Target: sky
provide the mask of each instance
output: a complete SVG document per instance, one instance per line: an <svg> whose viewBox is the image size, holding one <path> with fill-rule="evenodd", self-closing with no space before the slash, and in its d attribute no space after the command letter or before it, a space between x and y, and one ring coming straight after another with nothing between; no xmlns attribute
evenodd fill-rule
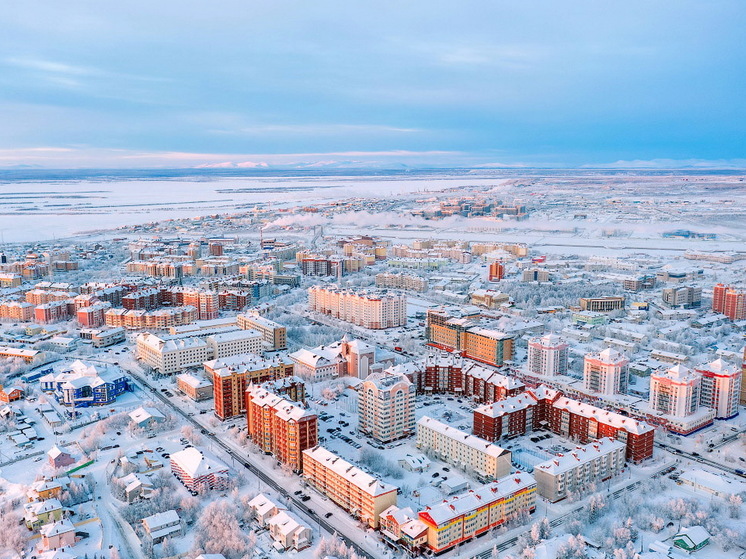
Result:
<svg viewBox="0 0 746 559"><path fill-rule="evenodd" d="M0 168L16 166L122 168L219 166L232 167L275 166L568 167L701 167L746 168L746 4L741 0L579 0L345 1L225 0L216 2L159 0L118 2L41 0L33 2L5 2L0 19Z"/></svg>

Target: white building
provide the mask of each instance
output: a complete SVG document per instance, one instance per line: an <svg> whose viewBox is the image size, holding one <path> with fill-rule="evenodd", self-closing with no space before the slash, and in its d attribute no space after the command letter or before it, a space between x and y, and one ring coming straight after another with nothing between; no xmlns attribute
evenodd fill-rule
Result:
<svg viewBox="0 0 746 559"><path fill-rule="evenodd" d="M568 350L569 346L562 337L555 334L548 334L544 336L533 338L528 342L528 369L530 373L543 376L566 375L568 364Z"/></svg>
<svg viewBox="0 0 746 559"><path fill-rule="evenodd" d="M143 528L154 544L162 542L167 537L182 536L182 530L181 521L176 510L168 510L142 519Z"/></svg>
<svg viewBox="0 0 746 559"><path fill-rule="evenodd" d="M383 372L370 374L358 388L358 428L362 432L381 442L387 442L412 435L415 431L415 387L404 374Z"/></svg>
<svg viewBox="0 0 746 559"><path fill-rule="evenodd" d="M656 411L676 417L684 417L694 414L699 406L702 376L682 365L677 365L667 370L651 373L650 382L650 406Z"/></svg>
<svg viewBox="0 0 746 559"><path fill-rule="evenodd" d="M586 354L584 360L584 384L585 390L603 395L626 394L629 380L629 373L628 368L629 360L617 351L611 348L607 348L599 353Z"/></svg>
<svg viewBox="0 0 746 559"><path fill-rule="evenodd" d="M417 423L417 447L424 451L429 451L439 458L452 464L473 471L479 478L487 480L498 479L510 474L511 468L511 452L480 438L447 425L427 416L423 416Z"/></svg>
<svg viewBox="0 0 746 559"><path fill-rule="evenodd" d="M719 419L729 419L738 414L739 398L743 373L741 368L728 364L720 358L695 371L702 375L700 401L701 405L715 410L715 417Z"/></svg>
<svg viewBox="0 0 746 559"><path fill-rule="evenodd" d="M214 333L205 337L197 336L181 335L160 337L149 333L138 334L136 341L137 351L137 358L162 374L171 374L189 367L199 366L206 361L247 353L259 354L262 349L262 334L253 330L236 330Z"/></svg>
<svg viewBox="0 0 746 559"><path fill-rule="evenodd" d="M551 459L536 465L533 472L537 485L537 489L540 495L553 502L563 499L572 493L579 490L587 490L591 484L607 480L616 475L622 470L625 464L626 443L610 438L601 438L589 444L577 447L569 453L557 455Z"/></svg>

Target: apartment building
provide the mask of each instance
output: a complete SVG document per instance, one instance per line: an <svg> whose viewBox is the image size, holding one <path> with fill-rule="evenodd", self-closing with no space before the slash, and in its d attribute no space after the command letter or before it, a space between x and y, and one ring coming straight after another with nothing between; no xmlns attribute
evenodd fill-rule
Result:
<svg viewBox="0 0 746 559"><path fill-rule="evenodd" d="M464 358L457 353L438 352L429 354L422 365L415 368L411 373L417 394L451 394L467 396L478 402L492 402L518 394L525 389L525 385L516 378L502 374L494 370Z"/></svg>
<svg viewBox="0 0 746 559"><path fill-rule="evenodd" d="M381 273L375 276L376 287L381 288L389 288L420 292L425 292L428 288L428 280L419 276L409 274Z"/></svg>
<svg viewBox="0 0 746 559"><path fill-rule="evenodd" d="M626 458L636 463L653 456L654 428L647 423L612 411L606 410L557 394L549 404L546 417L547 425L551 431L564 437L577 440L582 444L604 437L610 437L626 443Z"/></svg>
<svg viewBox="0 0 746 559"><path fill-rule="evenodd" d="M250 385L245 392L245 403L248 436L264 453L271 454L280 462L288 466L298 473L303 470L302 459L304 450L315 447L318 443L318 419L315 413L307 409L303 405L271 392L262 386Z"/></svg>
<svg viewBox="0 0 746 559"><path fill-rule="evenodd" d="M382 481L341 458L320 445L303 451L303 475L308 483L364 524L374 529L378 528L381 513L391 506L396 505L398 488Z"/></svg>
<svg viewBox="0 0 746 559"><path fill-rule="evenodd" d="M438 554L481 535L513 518L523 511L533 513L536 505L536 481L529 473L518 472L461 494L445 499L441 502L426 507L418 513L420 519L427 527L427 548L434 553Z"/></svg>
<svg viewBox="0 0 746 559"><path fill-rule="evenodd" d="M700 406L703 376L680 364L663 371L656 371L650 375L650 391L649 406L652 412L662 416L666 423L666 429L681 434L686 435L712 424L716 413L714 409ZM713 395L708 394L709 401L713 404Z"/></svg>
<svg viewBox="0 0 746 559"><path fill-rule="evenodd" d="M678 287L666 288L662 290L662 301L664 305L670 308L682 308L686 309L697 308L701 307L702 295L702 291L701 287L682 286Z"/></svg>
<svg viewBox="0 0 746 559"><path fill-rule="evenodd" d="M21 359L27 363L31 363L34 359L43 355L40 351L36 350L24 349L16 348L12 347L0 346L0 358L12 359L16 358Z"/></svg>
<svg viewBox="0 0 746 559"><path fill-rule="evenodd" d="M522 282L535 282L544 283L550 281L551 277L550 271L545 269L539 268L533 268L529 269L523 270L522 275Z"/></svg>
<svg viewBox="0 0 746 559"><path fill-rule="evenodd" d="M105 313L111 308L111 304L107 302L97 302L87 306L78 308L76 312L76 319L81 326L85 328L97 328L105 324Z"/></svg>
<svg viewBox="0 0 746 559"><path fill-rule="evenodd" d="M489 268L488 277L488 281L493 282L499 282L504 278L505 274L505 268L504 264L499 261L495 261L490 264Z"/></svg>
<svg viewBox="0 0 746 559"><path fill-rule="evenodd" d="M160 337L154 334L144 333L137 336L136 341L136 352L137 358L162 374L171 374L189 367L201 366L204 362L242 354L261 352L261 334L251 330L244 331L231 331L216 333L205 332L192 334Z"/></svg>
<svg viewBox="0 0 746 559"><path fill-rule="evenodd" d="M263 317L254 311L248 313L237 315L237 324L239 328L246 330L254 330L261 333L264 341L270 350L274 351L287 349L287 342L286 327L278 323Z"/></svg>
<svg viewBox="0 0 746 559"><path fill-rule="evenodd" d="M361 292L343 289L331 286L312 286L309 290L309 309L366 328L375 329L384 329L406 325L406 298L405 294L382 292Z"/></svg>
<svg viewBox="0 0 746 559"><path fill-rule="evenodd" d="M623 394L627 393L629 378L628 366L630 361L617 351L611 348L607 348L599 353L589 353L584 356L584 386L585 390L593 393L606 395Z"/></svg>
<svg viewBox="0 0 746 559"><path fill-rule="evenodd" d="M565 498L578 491L588 491L593 484L605 481L619 474L625 466L626 445L622 442L612 438L604 437L582 446L578 446L569 453L558 455L534 466L533 474L536 481L538 494L552 502L556 502Z"/></svg>
<svg viewBox="0 0 746 559"><path fill-rule="evenodd" d="M534 375L547 376L566 375L568 366L568 352L569 346L562 337L555 334L548 334L541 337L535 337L530 339L528 343L528 372Z"/></svg>
<svg viewBox="0 0 746 559"><path fill-rule="evenodd" d="M359 340L352 340L345 334L342 339L331 344L309 349L304 348L289 354L289 358L295 363L295 373L302 378L317 380L324 380L341 376L353 376L363 379L373 372L379 372L395 363L395 356L384 354L371 345Z"/></svg>
<svg viewBox="0 0 746 559"><path fill-rule="evenodd" d="M2 301L0 304L0 320L18 322L28 322L33 320L35 307L32 303L17 301Z"/></svg>
<svg viewBox="0 0 746 559"><path fill-rule="evenodd" d="M242 415L245 411L245 394L248 387L253 384L259 384L292 376L294 371L293 363L285 355L275 354L268 358L255 354L240 353L235 355L216 359L204 362L204 368L207 376L212 379L215 414L219 419L223 420Z"/></svg>
<svg viewBox="0 0 746 559"><path fill-rule="evenodd" d="M113 308L106 311L104 317L106 325L113 327L122 327L129 330L148 329L165 330L172 327L189 324L198 319L197 309L191 306L181 306L170 308L163 308L151 311L139 310L127 310L123 308Z"/></svg>
<svg viewBox="0 0 746 559"><path fill-rule="evenodd" d="M623 309L625 305L625 297L610 297L588 298L580 298L580 306L582 311L603 312L611 312L611 311Z"/></svg>
<svg viewBox="0 0 746 559"><path fill-rule="evenodd" d="M407 437L415 433L415 387L405 374L383 372L370 374L357 389L358 395L358 430L381 442L389 442L396 439Z"/></svg>
<svg viewBox="0 0 746 559"><path fill-rule="evenodd" d="M534 412L537 406L537 400L529 391L514 396L488 404L484 404L474 409L473 414L473 435L491 442L496 442L504 438L510 438L526 434L531 432L539 427Z"/></svg>
<svg viewBox="0 0 746 559"><path fill-rule="evenodd" d="M738 414L739 399L743 373L741 368L727 363L720 358L694 371L702 376L700 396L700 405L715 410L715 419L730 419Z"/></svg>
<svg viewBox="0 0 746 559"><path fill-rule="evenodd" d="M718 284L713 287L713 294L712 311L724 314L733 321L746 319L746 291L736 289L722 284Z"/></svg>
<svg viewBox="0 0 746 559"><path fill-rule="evenodd" d="M501 366L507 361L512 359L514 338L509 334L495 330L480 327L467 316L457 317L446 311L429 310L427 314L426 331L426 338L431 346L451 352L459 352L465 357L479 361L494 366Z"/></svg>
<svg viewBox="0 0 746 559"><path fill-rule="evenodd" d="M494 480L508 475L511 470L511 452L495 445L491 442L454 428L427 416L423 416L417 422L417 448L427 452L431 452L440 459L454 465L471 471L479 478L483 480Z"/></svg>

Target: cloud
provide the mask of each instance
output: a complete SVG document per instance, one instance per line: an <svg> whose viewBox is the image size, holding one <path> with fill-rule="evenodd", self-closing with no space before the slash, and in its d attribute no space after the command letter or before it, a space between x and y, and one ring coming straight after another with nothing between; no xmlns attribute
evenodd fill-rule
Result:
<svg viewBox="0 0 746 559"><path fill-rule="evenodd" d="M590 164L581 166L581 168L596 169L708 169L742 169L746 168L746 159L716 159L712 160L702 159L664 159L638 160L619 160L612 163Z"/></svg>
<svg viewBox="0 0 746 559"><path fill-rule="evenodd" d="M422 132L421 129L371 124L322 124L262 124L252 125L235 129L225 129L211 130L212 133L223 134L257 135L274 134L332 135L345 134L345 135L390 133L403 134Z"/></svg>

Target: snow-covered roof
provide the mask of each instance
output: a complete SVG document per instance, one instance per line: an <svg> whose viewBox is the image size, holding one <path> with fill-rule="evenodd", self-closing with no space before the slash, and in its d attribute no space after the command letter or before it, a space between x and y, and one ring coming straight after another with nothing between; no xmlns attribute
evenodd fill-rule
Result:
<svg viewBox="0 0 746 559"><path fill-rule="evenodd" d="M174 510L168 510L143 518L142 521L146 526L149 532L160 530L163 527L174 523L178 523L180 519L178 513Z"/></svg>
<svg viewBox="0 0 746 559"><path fill-rule="evenodd" d="M438 526L448 523L453 519L484 507L490 503L506 498L515 493L536 485L536 481L530 474L523 472L518 472L461 494L446 499L439 503L427 507L418 514L426 523Z"/></svg>
<svg viewBox="0 0 746 559"><path fill-rule="evenodd" d="M264 494L260 494L255 497L249 501L248 506L255 511L258 516L263 516L268 513L279 508L277 504Z"/></svg>
<svg viewBox="0 0 746 559"><path fill-rule="evenodd" d="M574 414L595 420L601 423L625 430L629 433L636 434L643 434L653 430L653 427L648 424L612 411L606 410L562 396L554 404L555 409L564 409Z"/></svg>
<svg viewBox="0 0 746 559"><path fill-rule="evenodd" d="M172 454L171 453L170 458L171 463L177 465L188 475L193 479L197 478L210 473L223 473L227 472L227 468L219 465L206 457L198 450L194 446Z"/></svg>
<svg viewBox="0 0 746 559"><path fill-rule="evenodd" d="M514 396L489 404L485 404L478 407L473 412L478 413L493 418L525 409L529 407L537 404L537 399L530 393L527 392Z"/></svg>
<svg viewBox="0 0 746 559"><path fill-rule="evenodd" d="M322 446L316 446L315 448L303 450L303 454L317 461L337 474L350 483L356 486L364 492L372 496L378 496L398 490L396 486L386 483L356 467Z"/></svg>
<svg viewBox="0 0 746 559"><path fill-rule="evenodd" d="M40 532L43 537L50 537L70 532L74 532L75 528L71 521L67 519L63 519L63 520L50 524L43 525L40 529Z"/></svg>
<svg viewBox="0 0 746 559"><path fill-rule="evenodd" d="M417 422L418 432L421 427L428 428L441 434L461 444L477 450L495 458L509 454L510 452L484 439L480 438L445 424L428 416L423 416Z"/></svg>
<svg viewBox="0 0 746 559"><path fill-rule="evenodd" d="M578 466L594 460L600 457L613 452L619 452L624 453L626 450L626 444L611 438L601 438L586 445L578 446L573 450L566 454L560 454L551 459L536 465L534 468L535 473L539 471L554 475L560 474L573 469Z"/></svg>
<svg viewBox="0 0 746 559"><path fill-rule="evenodd" d="M150 407L146 408L141 406L135 410L129 413L129 417L136 423L140 424L151 419L160 420L164 420L165 416L161 412L155 408Z"/></svg>
<svg viewBox="0 0 746 559"><path fill-rule="evenodd" d="M177 376L178 381L182 382L187 385L195 389L211 387L212 383L203 378L199 378L189 373L183 373Z"/></svg>

